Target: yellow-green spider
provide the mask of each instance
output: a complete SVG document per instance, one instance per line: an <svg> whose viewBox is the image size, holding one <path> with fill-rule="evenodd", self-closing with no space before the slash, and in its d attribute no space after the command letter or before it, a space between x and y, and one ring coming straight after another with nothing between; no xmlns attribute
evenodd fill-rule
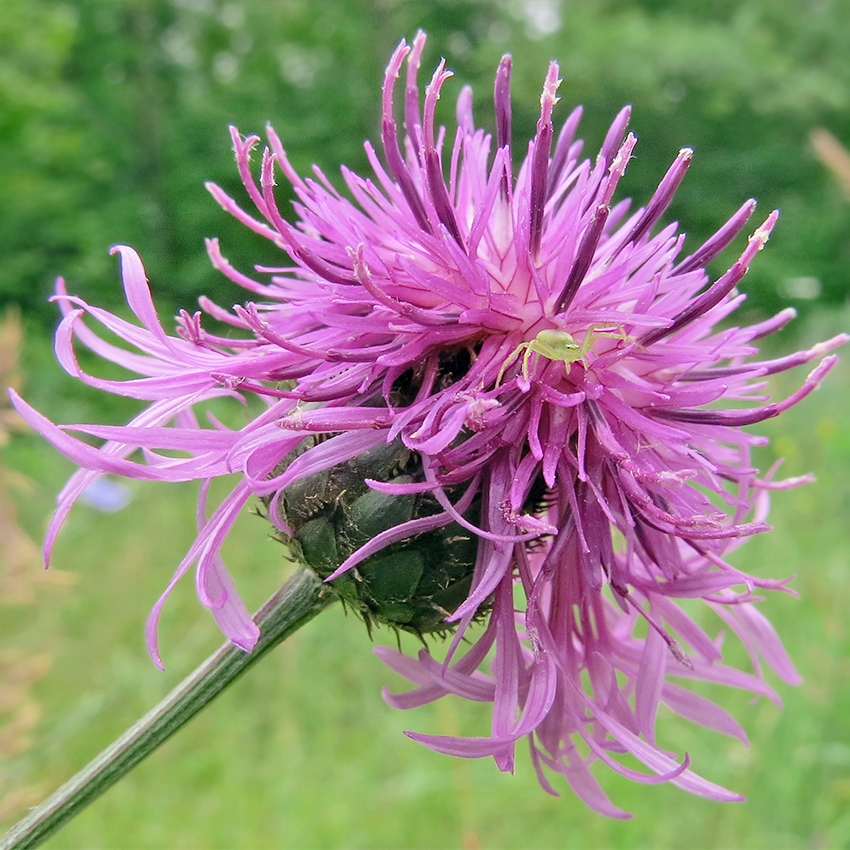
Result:
<svg viewBox="0 0 850 850"><path fill-rule="evenodd" d="M612 330L612 323L594 323L589 326L580 345L570 333L556 329L542 329L533 340L523 342L511 353L502 366L497 379L496 386L500 384L505 371L523 350L522 375L525 380L529 381L529 361L533 353L551 360L563 361L568 368L570 364L584 359L596 340L604 337L623 339L627 338L620 325L616 325L617 331Z"/></svg>

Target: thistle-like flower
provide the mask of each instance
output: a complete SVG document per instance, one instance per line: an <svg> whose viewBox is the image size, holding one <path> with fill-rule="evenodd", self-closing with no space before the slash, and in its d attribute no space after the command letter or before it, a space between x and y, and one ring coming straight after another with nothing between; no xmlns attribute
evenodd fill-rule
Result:
<svg viewBox="0 0 850 850"><path fill-rule="evenodd" d="M536 134L522 160L511 150L510 57L500 63L495 82L495 139L473 124L470 89L461 90L454 134L435 126L435 107L449 73L441 61L421 97L416 77L425 40L422 34L393 52L383 85L382 158L367 144L372 180L343 169L344 193L318 170L308 179L295 173L273 129L255 177L249 159L259 140L232 132L238 168L256 213L248 213L216 185L208 188L224 209L289 255L283 268L259 268L263 281L232 268L213 239L207 246L214 266L258 299L228 311L203 298L205 312L247 333L238 342L204 330L200 314L180 313L176 336L162 330L140 260L130 248L118 246L127 300L141 324L127 322L68 294L60 280L57 298L64 312L55 347L63 367L90 385L150 402L127 426L54 425L18 398L17 407L30 423L82 467L64 490L45 545L48 553L72 504L86 486L105 472L146 480L201 481L198 535L148 620L148 645L157 664L156 622L168 593L194 564L200 597L229 639L249 651L258 635L218 553L223 539L246 502L259 496L278 531L298 540L303 557L366 617L418 633L455 630L444 660L378 647L377 654L416 686L410 693L385 695L391 705L406 709L452 694L493 704L491 735L472 739L410 734L434 750L465 757L492 756L503 771L513 769L516 741L527 737L542 787L555 794L546 770L560 774L591 808L611 816L626 816L607 799L588 766L597 759L639 782L670 781L690 792L722 801L741 798L698 776L655 742L655 719L661 703L690 721L745 740L743 729L723 709L672 680L704 680L746 689L779 702L762 675L762 662L788 683L799 680L773 629L755 607L760 592L786 583L751 577L729 563L726 554L749 536L765 530L768 493L804 480L779 481L754 469L749 450L764 441L740 429L783 412L819 386L846 334L781 359L757 360L755 341L786 326L793 310L746 328L722 323L744 299L735 289L777 222L776 211L757 227L729 271L712 283L704 269L744 228L756 205L748 200L703 246L688 254L675 224L658 225L690 163L693 151L682 149L645 207L612 201L635 145L626 108L616 117L594 162L581 157L577 108L554 136L558 65L549 65ZM264 408L239 430L200 420L198 407L212 398L261 398ZM719 625L739 638L753 661L749 673L725 666L712 623L682 610L680 599L699 599ZM74 339L141 376L122 383L84 374L74 354ZM820 358L800 389L784 401L766 403L764 377ZM236 471L243 478L208 517L205 497L211 480ZM273 187L281 173L295 189L297 225L279 210ZM126 340L133 352L108 344L84 323L84 315ZM399 140L394 91L405 64L404 137ZM617 760L625 752L649 768L641 773ZM106 441L98 449L68 434L73 431Z"/></svg>

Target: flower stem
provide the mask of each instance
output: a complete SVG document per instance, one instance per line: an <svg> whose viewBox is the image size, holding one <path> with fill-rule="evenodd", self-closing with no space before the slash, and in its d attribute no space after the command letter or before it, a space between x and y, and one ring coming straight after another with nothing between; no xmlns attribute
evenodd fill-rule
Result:
<svg viewBox="0 0 850 850"><path fill-rule="evenodd" d="M282 588L263 605L254 618L261 631L259 640L250 654L229 643L223 646L180 683L175 689L69 781L25 817L0 840L0 850L25 850L36 847L93 801L178 730L240 675L338 597L309 569L301 568L289 578Z"/></svg>

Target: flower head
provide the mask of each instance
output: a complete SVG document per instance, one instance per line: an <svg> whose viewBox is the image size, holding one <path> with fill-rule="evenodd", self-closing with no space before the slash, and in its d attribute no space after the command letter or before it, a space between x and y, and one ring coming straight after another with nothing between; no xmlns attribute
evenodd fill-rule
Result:
<svg viewBox="0 0 850 850"><path fill-rule="evenodd" d="M259 139L232 134L238 168L256 213L247 212L217 186L208 187L220 205L285 252L288 264L250 277L230 266L213 239L207 246L213 265L257 299L228 311L203 298L205 312L246 332L241 342L213 335L185 311L173 336L162 330L138 255L119 246L126 297L140 324L126 322L58 288L64 315L55 346L62 366L88 384L150 402L128 426L54 425L18 399L27 420L82 467L65 489L45 546L48 552L71 505L90 481L107 472L148 480L202 481L197 538L150 616L147 639L157 664L156 623L172 586L194 565L200 597L231 641L250 650L257 634L219 555L221 543L244 504L258 495L281 532L298 536L306 556L330 581L383 564L363 608L375 618L420 632L456 628L446 658L437 662L425 648L415 659L383 647L377 654L417 687L387 700L404 709L452 694L493 703L491 735L474 740L410 734L435 750L467 757L493 756L501 770L512 770L516 741L527 736L542 786L555 794L546 771L560 773L590 807L613 816L625 815L608 800L587 766L596 759L641 782L670 781L691 792L722 801L740 798L700 777L656 744L654 726L660 704L704 726L745 740L744 731L723 709L670 680L705 679L779 700L762 675L762 662L788 683L798 678L772 628L754 606L760 591L785 585L747 575L727 561L727 552L764 529L769 491L803 481L778 481L754 468L749 449L763 440L740 429L783 412L819 385L845 335L781 359L758 361L755 342L791 321L793 310L747 328L722 324L744 298L735 289L777 222L775 211L758 226L728 272L712 283L704 269L745 226L756 204L748 200L703 246L688 254L675 224L659 224L694 155L682 149L645 207L613 200L637 140L627 129L629 109L617 115L595 160L583 159L575 135L581 111L572 111L555 139L553 117L559 78L554 62L546 75L537 130L524 159L512 151L509 58L502 59L495 81L496 139L474 126L469 88L460 93L454 134L435 126L435 105L450 74L441 61L421 97L417 79L425 35L395 50L383 84L382 157L367 144L373 179L343 169L344 193L317 169L309 179L297 175L272 129L256 177L249 161ZM751 673L723 665L720 640L679 605L681 599L698 599L749 650ZM199 420L195 409L210 398L262 398L264 408L239 431ZM74 339L141 376L122 383L84 374L74 355ZM451 573L428 586L429 605L407 602L432 567L405 556L427 535ZM820 358L798 392L779 402L766 402L764 377ZM236 471L243 478L208 517L204 499L211 480ZM296 192L297 225L287 220L275 201L275 178L282 173ZM128 342L132 352L109 345L83 322L86 315ZM397 79L404 68L404 135L400 141L395 110ZM315 542L346 540L329 560ZM69 435L69 430L106 440L98 449ZM649 772L637 772L616 758L632 754Z"/></svg>

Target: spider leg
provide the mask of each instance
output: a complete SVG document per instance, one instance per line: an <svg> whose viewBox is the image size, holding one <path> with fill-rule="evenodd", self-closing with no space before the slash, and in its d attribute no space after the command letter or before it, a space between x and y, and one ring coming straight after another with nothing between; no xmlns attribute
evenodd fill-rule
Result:
<svg viewBox="0 0 850 850"><path fill-rule="evenodd" d="M604 338L611 338L615 339L628 340L628 337L623 330L621 325L615 325L620 329L617 331L609 331L597 330L597 328L607 328L612 326L612 323L597 323L589 326L585 337L580 348L581 354L581 359L583 360L597 339Z"/></svg>
<svg viewBox="0 0 850 850"><path fill-rule="evenodd" d="M503 377L506 370L517 357L521 351L525 349L526 353L523 359L523 368L525 373L528 354L528 349L531 343L523 342L512 352L504 362L497 377L495 386L498 387L501 383Z"/></svg>
<svg viewBox="0 0 850 850"><path fill-rule="evenodd" d="M523 357L522 369L523 377L527 383L529 380L529 363L532 353L534 353L530 343L525 343L525 351Z"/></svg>

